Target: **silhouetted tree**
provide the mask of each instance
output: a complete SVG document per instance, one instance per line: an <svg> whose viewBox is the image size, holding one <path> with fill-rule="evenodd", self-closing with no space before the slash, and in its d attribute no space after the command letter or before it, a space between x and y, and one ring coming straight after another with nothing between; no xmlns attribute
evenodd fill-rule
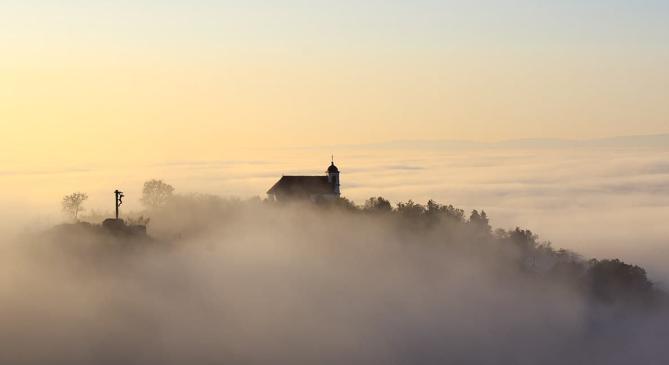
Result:
<svg viewBox="0 0 669 365"><path fill-rule="evenodd" d="M359 209L355 204L354 202L347 198L343 197L340 197L333 201L335 206L339 208L342 208L346 210L353 211L359 211Z"/></svg>
<svg viewBox="0 0 669 365"><path fill-rule="evenodd" d="M392 207L391 202L381 197L370 197L365 203L363 208L365 212L380 213L387 213L392 211Z"/></svg>
<svg viewBox="0 0 669 365"><path fill-rule="evenodd" d="M455 208L451 205L442 205L431 199L425 205L423 214L426 218L428 224L436 224L440 222L447 221L455 222L457 223L462 222L464 215L464 211L460 209Z"/></svg>
<svg viewBox="0 0 669 365"><path fill-rule="evenodd" d="M165 183L161 180L151 179L153 180L146 181L144 184L141 201L146 207L151 208L157 208L163 206L172 196L174 189L171 185Z"/></svg>
<svg viewBox="0 0 669 365"><path fill-rule="evenodd" d="M595 297L600 300L611 303L620 301L641 303L649 301L652 291L652 284L648 279L645 270L639 266L627 264L617 259L609 260L598 260L594 259L589 261L590 266L588 272L591 283L592 292Z"/></svg>
<svg viewBox="0 0 669 365"><path fill-rule="evenodd" d="M84 210L83 206L83 202L88 199L88 195L86 193L76 192L71 194L64 197L62 201L62 209L66 214L70 216L74 219L78 219L78 213Z"/></svg>
<svg viewBox="0 0 669 365"><path fill-rule="evenodd" d="M456 208L452 205L449 204L448 206L444 206L445 208L445 212L446 214L449 218L458 222L463 222L464 220L464 210L462 209Z"/></svg>
<svg viewBox="0 0 669 365"><path fill-rule="evenodd" d="M515 230L509 232L508 236L512 243L518 246L522 250L526 252L532 250L536 248L538 244L537 242L538 236L534 234L529 230L520 229L519 227L516 227Z"/></svg>
<svg viewBox="0 0 669 365"><path fill-rule="evenodd" d="M470 224L478 229L488 233L491 232L492 228L489 223L489 220L486 213L482 210L480 214L477 210L473 210L470 215L469 222Z"/></svg>
<svg viewBox="0 0 669 365"><path fill-rule="evenodd" d="M480 220L480 216L477 210L472 210L471 214L469 219L470 223L474 223L479 221Z"/></svg>
<svg viewBox="0 0 669 365"><path fill-rule="evenodd" d="M425 207L423 205L416 203L409 199L406 203L400 202L397 205L397 212L402 216L406 218L418 218L423 215L425 211Z"/></svg>

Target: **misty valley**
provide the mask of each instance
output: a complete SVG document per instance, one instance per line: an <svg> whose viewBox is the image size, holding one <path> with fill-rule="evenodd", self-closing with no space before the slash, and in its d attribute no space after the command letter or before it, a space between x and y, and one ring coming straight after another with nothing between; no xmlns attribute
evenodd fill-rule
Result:
<svg viewBox="0 0 669 365"><path fill-rule="evenodd" d="M490 1L422 0L199 1L195 0L86 1L4 0L0 8L0 365L669 365L669 0Z"/></svg>
<svg viewBox="0 0 669 365"><path fill-rule="evenodd" d="M666 359L669 317L668 295L653 283L643 268L615 259L588 258L554 246L526 228L495 229L483 209L470 212L430 200L423 205L409 200L395 204L379 196L358 205L346 198L308 200L238 199L205 194L175 194L172 186L155 179L144 184L143 209L103 222L110 214L81 213L82 205L66 205L67 199L85 201L84 194L64 199L63 206L74 222L20 234L3 247L0 318L0 362L8 364L172 364L195 363L365 364L378 363L417 364L471 363L482 364L654 364L653 359Z"/></svg>

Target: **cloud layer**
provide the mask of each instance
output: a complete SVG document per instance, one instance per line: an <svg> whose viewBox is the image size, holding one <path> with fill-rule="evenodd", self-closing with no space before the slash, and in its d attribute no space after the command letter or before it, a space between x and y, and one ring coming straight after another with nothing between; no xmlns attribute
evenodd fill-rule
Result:
<svg viewBox="0 0 669 365"><path fill-rule="evenodd" d="M469 364L548 364L581 363L600 364L655 363L669 355L661 338L667 335L667 316L662 312L609 312L594 306L576 288L558 280L542 279L517 270L511 264L518 253L510 247L490 247L460 240L458 231L432 230L416 231L379 217L316 210L308 206L273 207L190 197L167 210L152 213L151 234L159 240L152 243L134 244L89 232L85 227L5 238L0 263L7 274L0 279L0 328L0 362L15 364L130 364L235 363L256 364L279 363L304 364L439 364L450 362Z"/></svg>

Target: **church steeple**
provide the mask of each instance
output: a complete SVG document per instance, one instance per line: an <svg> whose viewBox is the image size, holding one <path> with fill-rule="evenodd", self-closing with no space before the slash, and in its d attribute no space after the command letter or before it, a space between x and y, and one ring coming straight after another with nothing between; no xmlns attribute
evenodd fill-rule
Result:
<svg viewBox="0 0 669 365"><path fill-rule="evenodd" d="M333 157L332 155L331 164L327 170L328 181L333 187L333 191L338 197L340 194L340 187L339 172L338 168L334 165Z"/></svg>

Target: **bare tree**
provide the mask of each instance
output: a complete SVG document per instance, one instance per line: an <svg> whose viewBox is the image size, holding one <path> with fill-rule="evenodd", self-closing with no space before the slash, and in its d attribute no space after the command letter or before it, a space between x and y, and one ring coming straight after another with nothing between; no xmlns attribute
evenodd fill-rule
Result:
<svg viewBox="0 0 669 365"><path fill-rule="evenodd" d="M88 194L80 192L76 192L65 196L62 201L62 208L65 213L71 217L76 220L78 217L78 213L84 210L83 205L84 201L88 199Z"/></svg>
<svg viewBox="0 0 669 365"><path fill-rule="evenodd" d="M161 180L152 179L144 183L143 191L141 201L146 207L151 208L155 208L163 206L171 197L174 191L174 187L166 183Z"/></svg>

